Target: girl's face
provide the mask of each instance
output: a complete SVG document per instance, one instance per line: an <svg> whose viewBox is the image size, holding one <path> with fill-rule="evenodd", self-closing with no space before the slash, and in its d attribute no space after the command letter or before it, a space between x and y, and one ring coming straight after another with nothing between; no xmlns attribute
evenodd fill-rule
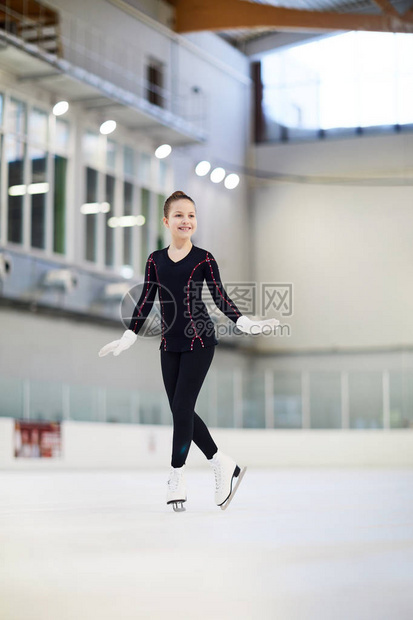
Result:
<svg viewBox="0 0 413 620"><path fill-rule="evenodd" d="M163 217L163 222L170 230L173 238L182 241L191 237L196 230L197 226L196 213L194 204L189 199L180 199L172 202L169 213L168 218Z"/></svg>

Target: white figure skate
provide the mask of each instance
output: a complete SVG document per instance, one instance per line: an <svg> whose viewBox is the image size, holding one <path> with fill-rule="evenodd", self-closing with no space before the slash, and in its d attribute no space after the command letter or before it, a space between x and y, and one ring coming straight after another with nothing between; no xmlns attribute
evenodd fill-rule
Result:
<svg viewBox="0 0 413 620"><path fill-rule="evenodd" d="M223 511L228 507L247 469L245 466L242 470L233 459L219 451L212 457L214 458L208 460L214 470L216 486L215 489L215 502ZM234 488L233 487L234 478L236 481Z"/></svg>
<svg viewBox="0 0 413 620"><path fill-rule="evenodd" d="M183 504L187 499L185 477L184 472L185 464L182 467L178 468L171 467L170 470L168 482L167 499L167 504L172 504L174 511L181 512L186 510Z"/></svg>

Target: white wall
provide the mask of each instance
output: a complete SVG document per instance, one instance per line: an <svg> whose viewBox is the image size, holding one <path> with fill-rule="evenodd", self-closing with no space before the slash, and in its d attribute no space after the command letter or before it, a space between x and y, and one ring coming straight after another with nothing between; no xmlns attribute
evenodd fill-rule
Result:
<svg viewBox="0 0 413 620"><path fill-rule="evenodd" d="M0 308L0 377L25 379L95 386L164 392L160 363L159 337L149 338L140 337L132 347L117 357L110 355L100 358L97 353L103 345L120 337L125 329L119 321L119 328L113 328L62 318L56 318L27 312ZM215 349L213 366L218 371L229 366L243 368L246 362L241 355L220 344Z"/></svg>
<svg viewBox="0 0 413 620"><path fill-rule="evenodd" d="M210 428L211 433L220 450L234 457L240 466L259 467L413 467L413 434L406 431L335 431L235 430ZM33 459L17 458L13 457L14 433L14 421L10 419L0 419L0 469L27 469L31 470L48 469L169 469L171 455L172 427L159 426L113 425L78 422L63 422L62 427L62 457L58 459ZM188 467L208 467L205 455L192 443L187 462Z"/></svg>
<svg viewBox="0 0 413 620"><path fill-rule="evenodd" d="M293 317L285 317L273 312L283 323L291 326L291 337L259 338L259 345L264 350L272 349L297 351L308 349L381 347L413 344L413 296L410 285L413 256L411 233L413 227L412 186L367 187L286 182L262 182L253 189L256 279L263 282L294 283ZM385 177L397 175L408 178L413 168L413 135L409 134L295 144L267 145L255 148L256 168L263 170L305 175L352 177Z"/></svg>

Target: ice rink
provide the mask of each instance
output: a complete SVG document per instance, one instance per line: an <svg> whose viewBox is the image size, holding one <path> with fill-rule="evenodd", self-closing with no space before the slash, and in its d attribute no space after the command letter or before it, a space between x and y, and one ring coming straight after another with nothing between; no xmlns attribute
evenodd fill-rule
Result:
<svg viewBox="0 0 413 620"><path fill-rule="evenodd" d="M0 472L1 515L0 520L1 553L0 620L81 620L178 619L375 620L410 620L413 616L413 470L265 470L249 468L229 508L224 512L213 504L214 482L210 469L187 469L188 500L185 513L175 513L165 503L167 471L29 472Z"/></svg>

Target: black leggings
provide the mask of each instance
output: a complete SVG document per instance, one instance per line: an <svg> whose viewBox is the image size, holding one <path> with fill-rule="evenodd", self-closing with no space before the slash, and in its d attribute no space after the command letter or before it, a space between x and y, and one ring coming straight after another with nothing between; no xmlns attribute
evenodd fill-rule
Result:
<svg viewBox="0 0 413 620"><path fill-rule="evenodd" d="M198 348L191 351L177 352L169 352L161 349L161 364L163 379L172 412L174 425L171 466L180 467L185 464L192 439L208 459L212 458L218 449L211 436L205 424L194 410L197 398L213 358L215 350L215 345L204 348Z"/></svg>

